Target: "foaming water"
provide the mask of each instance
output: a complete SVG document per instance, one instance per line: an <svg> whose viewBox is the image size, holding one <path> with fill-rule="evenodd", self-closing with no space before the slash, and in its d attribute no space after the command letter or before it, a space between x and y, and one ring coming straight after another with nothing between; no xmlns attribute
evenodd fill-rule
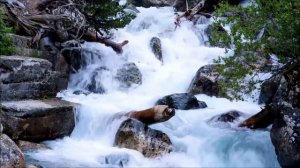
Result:
<svg viewBox="0 0 300 168"><path fill-rule="evenodd" d="M180 27L175 30L174 21L174 11L170 8L138 8L141 12L128 26L115 32L115 41L129 40L129 44L124 47L123 55L117 55L112 49L99 44L89 43L84 46L99 53L100 57L88 60L88 66L82 69L76 74L71 77L68 90L57 95L66 100L82 104L77 110L77 121L76 126L71 136L58 140L45 142L53 149L34 153L28 153L29 157L48 167L116 167L120 166L129 167L263 167L279 167L270 139L268 129L255 131L237 127L238 122L259 111L260 107L252 102L231 102L226 99L197 95L198 99L206 102L209 108L197 110L177 110L176 115L167 122L151 125L151 127L162 131L168 134L174 146L174 151L164 156L154 159L145 158L137 151L113 147L114 137L116 132L122 121L118 120L111 120L111 116L118 112L145 109L153 106L156 100L168 94L185 92L197 70L202 66L211 63L213 59L224 53L224 49L205 46L207 39L204 30L210 21L202 18L201 23L194 25L189 22L182 22ZM133 86L128 89L122 89L114 78L118 68L129 62L134 62L140 70L143 76L143 81L142 85ZM104 94L74 95L73 90L83 89L87 86L95 69L105 66L107 70L96 81L102 84L106 91ZM214 116L235 109L247 114L232 124L223 124L219 123L209 124L208 120ZM149 45L150 39L155 36L159 37L162 43L163 59L163 64L155 58Z"/></svg>

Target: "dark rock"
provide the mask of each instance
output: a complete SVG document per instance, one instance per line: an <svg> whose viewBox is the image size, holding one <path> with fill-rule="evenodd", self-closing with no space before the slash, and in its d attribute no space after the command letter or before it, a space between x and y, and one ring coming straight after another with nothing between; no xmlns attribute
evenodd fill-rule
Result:
<svg viewBox="0 0 300 168"><path fill-rule="evenodd" d="M75 104L54 98L55 99L41 100L33 100L13 101L1 102L2 113L0 115L0 119L2 123L4 128L3 132L7 134L14 139L24 140L34 142L38 142L46 140L51 140L62 137L70 135L75 125L75 117L74 110Z"/></svg>
<svg viewBox="0 0 300 168"><path fill-rule="evenodd" d="M280 84L281 76L282 75L276 75L278 76L274 76L264 81L261 86L261 91L259 97L258 103L261 104L270 104L273 99Z"/></svg>
<svg viewBox="0 0 300 168"><path fill-rule="evenodd" d="M252 116L241 123L240 122L239 127L245 127L253 129L261 128L265 128L272 124L275 118L276 114L272 109L271 107L267 106L258 113Z"/></svg>
<svg viewBox="0 0 300 168"><path fill-rule="evenodd" d="M218 96L216 97L223 96L218 92L220 92L220 88L218 82L222 79L219 73L217 72L216 71L216 65L212 64L210 65L206 65L202 67L197 71L195 76L192 81L189 87L187 92L195 95L196 94L205 94L209 96Z"/></svg>
<svg viewBox="0 0 300 168"><path fill-rule="evenodd" d="M129 63L125 64L118 70L115 78L120 82L120 86L123 88L128 88L132 86L134 84L138 84L138 85L142 84L142 74L138 68L135 63Z"/></svg>
<svg viewBox="0 0 300 168"><path fill-rule="evenodd" d="M207 107L206 103L198 100L194 95L187 93L177 93L179 94L174 94L166 96L160 99L156 102L156 105L166 105L170 108L173 108L183 110L196 109L205 108Z"/></svg>
<svg viewBox="0 0 300 168"><path fill-rule="evenodd" d="M45 150L50 149L47 145L39 143L35 143L26 141L19 140L17 141L16 142L17 146L23 151L25 152L29 152L41 150Z"/></svg>
<svg viewBox="0 0 300 168"><path fill-rule="evenodd" d="M1 148L0 157L0 167L3 168L21 168L25 167L25 159L23 154L19 148L17 146L7 135L3 134L0 137L0 150Z"/></svg>
<svg viewBox="0 0 300 168"><path fill-rule="evenodd" d="M73 94L78 95L82 94L87 95L91 93L91 92L83 90L77 90L73 92Z"/></svg>
<svg viewBox="0 0 300 168"><path fill-rule="evenodd" d="M96 93L102 94L105 93L105 90L102 84L101 83L101 79L100 81L102 74L103 76L104 71L108 71L108 69L104 67L99 67L101 68L97 68L92 74L91 81L92 82L88 84L86 89L89 91Z"/></svg>
<svg viewBox="0 0 300 168"><path fill-rule="evenodd" d="M300 164L300 68L299 63L294 68L286 72L282 78L278 89L273 99L272 104L274 110L278 116L275 119L271 131L271 139L276 151L278 161L282 167L298 167Z"/></svg>
<svg viewBox="0 0 300 168"><path fill-rule="evenodd" d="M128 119L122 123L116 134L114 145L123 148L133 149L138 151L142 153L145 157L149 157L151 158L163 155L168 153L171 152L172 148L172 144L169 137L164 133L160 131L152 129L146 125L139 121L134 119Z"/></svg>
<svg viewBox="0 0 300 168"><path fill-rule="evenodd" d="M40 81L48 75L48 71L52 69L51 68L52 64L48 61L43 59L34 58L30 57L12 56L0 56L0 68L4 70L2 72L0 75L0 81L5 84L9 83L32 82Z"/></svg>
<svg viewBox="0 0 300 168"><path fill-rule="evenodd" d="M152 37L150 41L150 46L152 50L152 51L157 59L161 61L162 62L163 62L162 51L161 40L157 37Z"/></svg>
<svg viewBox="0 0 300 168"><path fill-rule="evenodd" d="M234 110L227 112L213 117L208 121L212 122L210 121L217 122L232 122L236 121L239 117L243 115L243 113L235 110Z"/></svg>

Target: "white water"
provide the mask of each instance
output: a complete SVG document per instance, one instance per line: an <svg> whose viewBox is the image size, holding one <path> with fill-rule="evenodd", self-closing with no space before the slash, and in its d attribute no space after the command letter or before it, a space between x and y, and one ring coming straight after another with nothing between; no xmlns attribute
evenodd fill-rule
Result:
<svg viewBox="0 0 300 168"><path fill-rule="evenodd" d="M125 28L115 32L115 41L121 41L127 39L130 43L124 47L123 55L116 55L110 48L97 44L88 44L87 46L99 50L104 56L101 60L95 59L87 68L72 76L68 90L59 94L64 99L81 104L77 116L78 121L72 135L59 140L46 142L53 149L29 154L30 158L35 159L47 167L107 167L118 166L121 161L124 167L257 167L279 167L270 139L268 130L253 130L237 128L238 122L259 111L261 107L251 102L231 102L226 99L197 95L198 99L206 102L209 108L197 110L177 110L175 116L166 122L150 126L168 134L174 146L174 151L162 157L154 159L144 158L139 152L127 149L120 149L113 146L114 136L121 122L117 121L111 122L110 117L117 112L146 109L153 106L156 100L166 95L176 93L182 93L186 91L195 73L201 66L212 63L212 59L223 54L224 50L219 48L208 47L204 45L207 38L203 32L207 24L199 24L195 26L188 22L182 22L181 26L174 31L174 13L171 8L152 8L148 9L138 8L142 13ZM131 87L127 90L118 88L118 83L113 78L117 68L127 62L134 62L139 68L143 75L143 85ZM103 83L107 91L105 94L76 95L72 94L74 90L82 88L86 85L94 69L104 65L109 69L102 79L97 79ZM223 124L217 123L210 125L207 122L211 117L235 109L248 114L232 124ZM158 36L162 41L164 66L155 58L149 46L149 42L152 36Z"/></svg>

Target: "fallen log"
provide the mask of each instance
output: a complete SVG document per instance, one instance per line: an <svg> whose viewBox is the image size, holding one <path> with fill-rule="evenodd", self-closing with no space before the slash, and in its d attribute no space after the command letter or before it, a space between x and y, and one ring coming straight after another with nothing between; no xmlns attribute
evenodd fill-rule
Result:
<svg viewBox="0 0 300 168"><path fill-rule="evenodd" d="M241 123L240 122L239 127L246 127L251 129L266 128L273 123L274 120L276 115L276 112L272 110L271 106L266 106L266 107L256 114L247 119Z"/></svg>
<svg viewBox="0 0 300 168"><path fill-rule="evenodd" d="M116 53L122 53L123 51L122 47L129 43L129 41L127 40L122 41L124 42L118 43L117 43L109 39L105 38L102 37L102 36L95 32L88 32L90 31L86 32L83 36L82 39L88 42L98 42L103 44L107 46L112 48Z"/></svg>
<svg viewBox="0 0 300 168"><path fill-rule="evenodd" d="M175 109L169 107L165 105L158 105L151 108L139 111L133 111L125 113L118 113L112 117L113 120L122 118L123 117L131 118L136 119L147 125L149 125L166 121L173 117L175 114Z"/></svg>

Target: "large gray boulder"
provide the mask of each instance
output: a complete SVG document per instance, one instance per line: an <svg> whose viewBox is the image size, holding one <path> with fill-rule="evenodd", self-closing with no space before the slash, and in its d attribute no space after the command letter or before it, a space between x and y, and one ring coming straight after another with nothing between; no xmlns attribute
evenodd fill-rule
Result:
<svg viewBox="0 0 300 168"><path fill-rule="evenodd" d="M134 119L126 119L121 125L116 133L114 145L123 148L133 149L138 151L142 153L145 157L149 157L151 158L160 156L168 153L171 152L172 148L172 144L169 137L164 133L160 131L152 129L146 125L139 121Z"/></svg>
<svg viewBox="0 0 300 168"><path fill-rule="evenodd" d="M25 167L25 159L23 154L16 144L7 136L8 135L3 134L1 135L0 136L0 167L3 168L21 168Z"/></svg>
<svg viewBox="0 0 300 168"><path fill-rule="evenodd" d="M16 100L27 99L35 99L51 97L55 97L56 93L66 88L68 84L65 82L61 82L61 78L67 78L59 72L51 70L52 65L49 61L42 59L29 57L15 56L0 56L0 101Z"/></svg>
<svg viewBox="0 0 300 168"><path fill-rule="evenodd" d="M50 140L70 135L75 125L75 118L74 109L76 105L72 103L54 98L55 99L39 100L33 100L13 101L1 102L1 108L0 119L3 125L4 129L3 131L12 138L16 140L17 139L25 140L34 142L38 142L46 140Z"/></svg>
<svg viewBox="0 0 300 168"><path fill-rule="evenodd" d="M279 162L282 167L296 167L300 165L300 84L300 68L299 64L292 70L288 71L282 78L278 89L273 99L272 104L273 108L273 112L277 112L276 114L277 116L274 121L271 131L271 139L276 151L277 157Z"/></svg>

